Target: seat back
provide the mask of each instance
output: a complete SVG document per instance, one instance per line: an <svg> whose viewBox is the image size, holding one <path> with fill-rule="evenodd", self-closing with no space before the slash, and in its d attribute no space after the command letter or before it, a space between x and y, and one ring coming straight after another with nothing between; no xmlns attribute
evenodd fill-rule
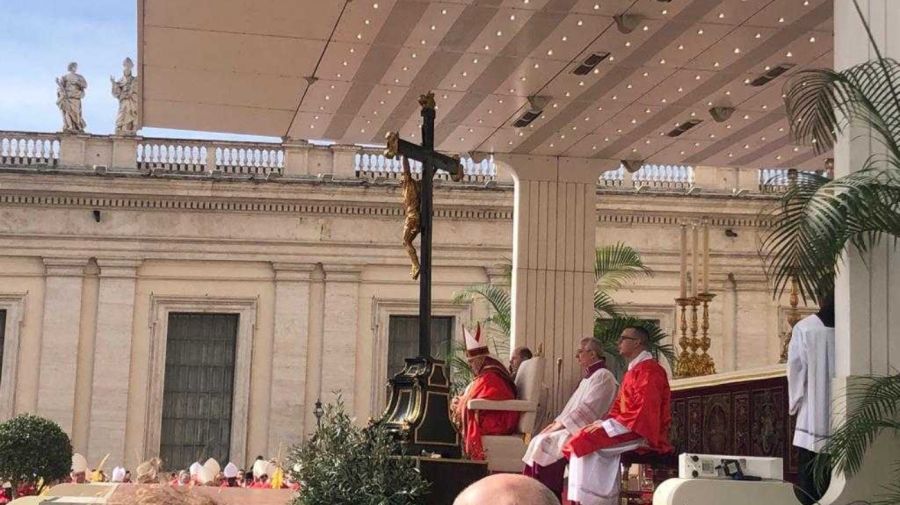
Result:
<svg viewBox="0 0 900 505"><path fill-rule="evenodd" d="M541 382L543 367L543 357L537 356L522 362L518 370L515 379L518 399L534 402L535 407L533 411L527 412L523 412L520 416L518 427L520 433L532 433L536 422L536 416L541 398Z"/></svg>

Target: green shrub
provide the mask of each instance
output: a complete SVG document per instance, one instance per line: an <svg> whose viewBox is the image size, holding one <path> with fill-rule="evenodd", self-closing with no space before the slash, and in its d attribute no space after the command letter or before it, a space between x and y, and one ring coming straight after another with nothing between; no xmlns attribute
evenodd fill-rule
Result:
<svg viewBox="0 0 900 505"><path fill-rule="evenodd" d="M71 467L73 450L68 436L55 422L29 414L23 414L0 424L0 481L9 481L15 494L20 485L26 484L37 485L40 480L45 484L68 477Z"/></svg>
<svg viewBox="0 0 900 505"><path fill-rule="evenodd" d="M299 496L293 501L293 505L414 505L423 503L428 484L415 467L414 461L397 455L400 451L399 442L379 423L365 429L356 426L345 410L340 396L336 403L326 406L321 426L311 438L291 449L286 466L289 474L301 484Z"/></svg>

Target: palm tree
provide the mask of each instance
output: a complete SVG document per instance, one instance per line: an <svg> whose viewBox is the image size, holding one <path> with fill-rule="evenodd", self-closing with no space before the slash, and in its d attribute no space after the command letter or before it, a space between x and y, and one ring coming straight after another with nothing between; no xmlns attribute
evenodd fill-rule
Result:
<svg viewBox="0 0 900 505"><path fill-rule="evenodd" d="M616 306L610 293L621 288L635 278L652 275L652 271L645 265L639 253L622 242L612 245L599 247L596 251L594 266L595 277L594 308L595 318L594 337L601 341L607 354L617 363L623 363L615 344L622 329L629 325L643 325L651 335L650 351L656 358L663 356L673 365L675 357L672 345L662 343L667 336L656 324L625 315ZM454 303L465 303L477 298L485 300L491 308L490 315L484 322L491 331L492 342L496 345L499 340L509 341L511 325L511 295L506 288L491 284L480 284L467 287L454 295ZM470 377L467 364L457 349L450 361L456 378L461 382ZM511 264L507 261L504 265L507 277L511 277Z"/></svg>
<svg viewBox="0 0 900 505"><path fill-rule="evenodd" d="M838 135L852 126L866 127L885 152L869 157L854 173L833 180L811 173L792 174L786 191L776 208L768 214L769 226L762 246L767 272L774 282L774 295L779 296L795 280L803 298L807 300L832 289L845 249L863 256L884 239L900 237L900 86L900 62L882 57L858 4L854 3L878 58L841 71L820 69L797 72L785 86L785 100L792 136L799 141L813 146L818 154L834 147ZM861 387L848 392L848 397L860 399L859 405L852 410L846 423L836 428L825 449L836 469L852 474L859 470L864 454L877 435L886 429L900 434L900 425L896 421L900 399L900 374L886 377L873 377ZM883 503L900 503L900 486L888 487L890 494ZM817 467L824 467L822 458L817 461Z"/></svg>

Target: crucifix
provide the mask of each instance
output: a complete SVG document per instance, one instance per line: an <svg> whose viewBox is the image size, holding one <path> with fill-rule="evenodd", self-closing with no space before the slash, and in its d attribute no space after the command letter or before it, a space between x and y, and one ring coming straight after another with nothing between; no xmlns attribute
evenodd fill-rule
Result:
<svg viewBox="0 0 900 505"><path fill-rule="evenodd" d="M433 178L437 169L449 172L453 181L462 181L463 169L459 159L436 152L434 146L435 103L433 92L419 96L422 120L422 145L417 145L399 138L399 133L388 133L385 156L392 159L402 155L404 169L401 178L405 210L404 245L413 264L412 277L419 279L419 315L418 356L406 359L405 368L389 380L390 390L388 402L382 421L402 439L406 453L417 456L421 453L439 454L445 457L459 458L459 436L449 418L449 375L445 363L431 356L431 290L432 270L431 266L433 202ZM409 168L409 160L419 161L422 165L421 180L415 181ZM412 243L416 235L420 235L420 254L418 258Z"/></svg>
<svg viewBox="0 0 900 505"><path fill-rule="evenodd" d="M413 263L412 278L420 277L419 324L419 356L431 357L431 270L433 191L433 178L436 170L443 170L450 173L453 181L458 182L462 180L463 169L458 158L451 157L435 151L434 143L435 102L433 92L420 96L418 102L421 107L422 125L422 145L417 145L399 138L399 133L393 132L387 134L387 144L384 155L389 158L403 157L404 170L400 180L404 191L404 204L406 208L406 220L404 234L404 242ZM422 165L421 180L416 182L412 177L408 160L419 161ZM420 237L420 259L417 260L412 242L417 233Z"/></svg>

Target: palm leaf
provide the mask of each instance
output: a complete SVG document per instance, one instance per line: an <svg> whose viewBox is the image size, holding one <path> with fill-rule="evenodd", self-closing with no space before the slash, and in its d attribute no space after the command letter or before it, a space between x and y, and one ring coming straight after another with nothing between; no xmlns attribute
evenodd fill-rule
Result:
<svg viewBox="0 0 900 505"><path fill-rule="evenodd" d="M598 247L595 253L595 262L594 267L596 287L602 291L620 289L625 282L639 276L649 276L653 273L643 262L640 255L635 249L620 242L612 245Z"/></svg>
<svg viewBox="0 0 900 505"><path fill-rule="evenodd" d="M511 329L511 299L509 291L504 287L491 284L481 284L477 285L469 286L454 294L453 303L458 304L469 302L478 297L487 301L491 308L491 315L483 322L495 325L500 332L508 337Z"/></svg>
<svg viewBox="0 0 900 505"><path fill-rule="evenodd" d="M900 422L897 417L900 413L900 374L888 376L860 378L861 382L849 387L846 392L847 401L851 405L855 404L844 423L835 429L826 443L822 453L827 455L836 471L853 475L860 469L866 451L880 433L886 428L900 434ZM817 457L814 466L814 473L820 484L829 471L829 463L826 459Z"/></svg>
<svg viewBox="0 0 900 505"><path fill-rule="evenodd" d="M830 288L846 246L851 246L863 255L885 235L897 237L900 233L900 168L894 161L872 158L862 170L833 181L817 175L808 173L797 173L777 206L767 212L768 228L762 242L761 253L765 260L767 273L774 283L776 297L780 296L793 279L797 279L801 296L807 300ZM876 165L887 165L888 169L876 168Z"/></svg>

